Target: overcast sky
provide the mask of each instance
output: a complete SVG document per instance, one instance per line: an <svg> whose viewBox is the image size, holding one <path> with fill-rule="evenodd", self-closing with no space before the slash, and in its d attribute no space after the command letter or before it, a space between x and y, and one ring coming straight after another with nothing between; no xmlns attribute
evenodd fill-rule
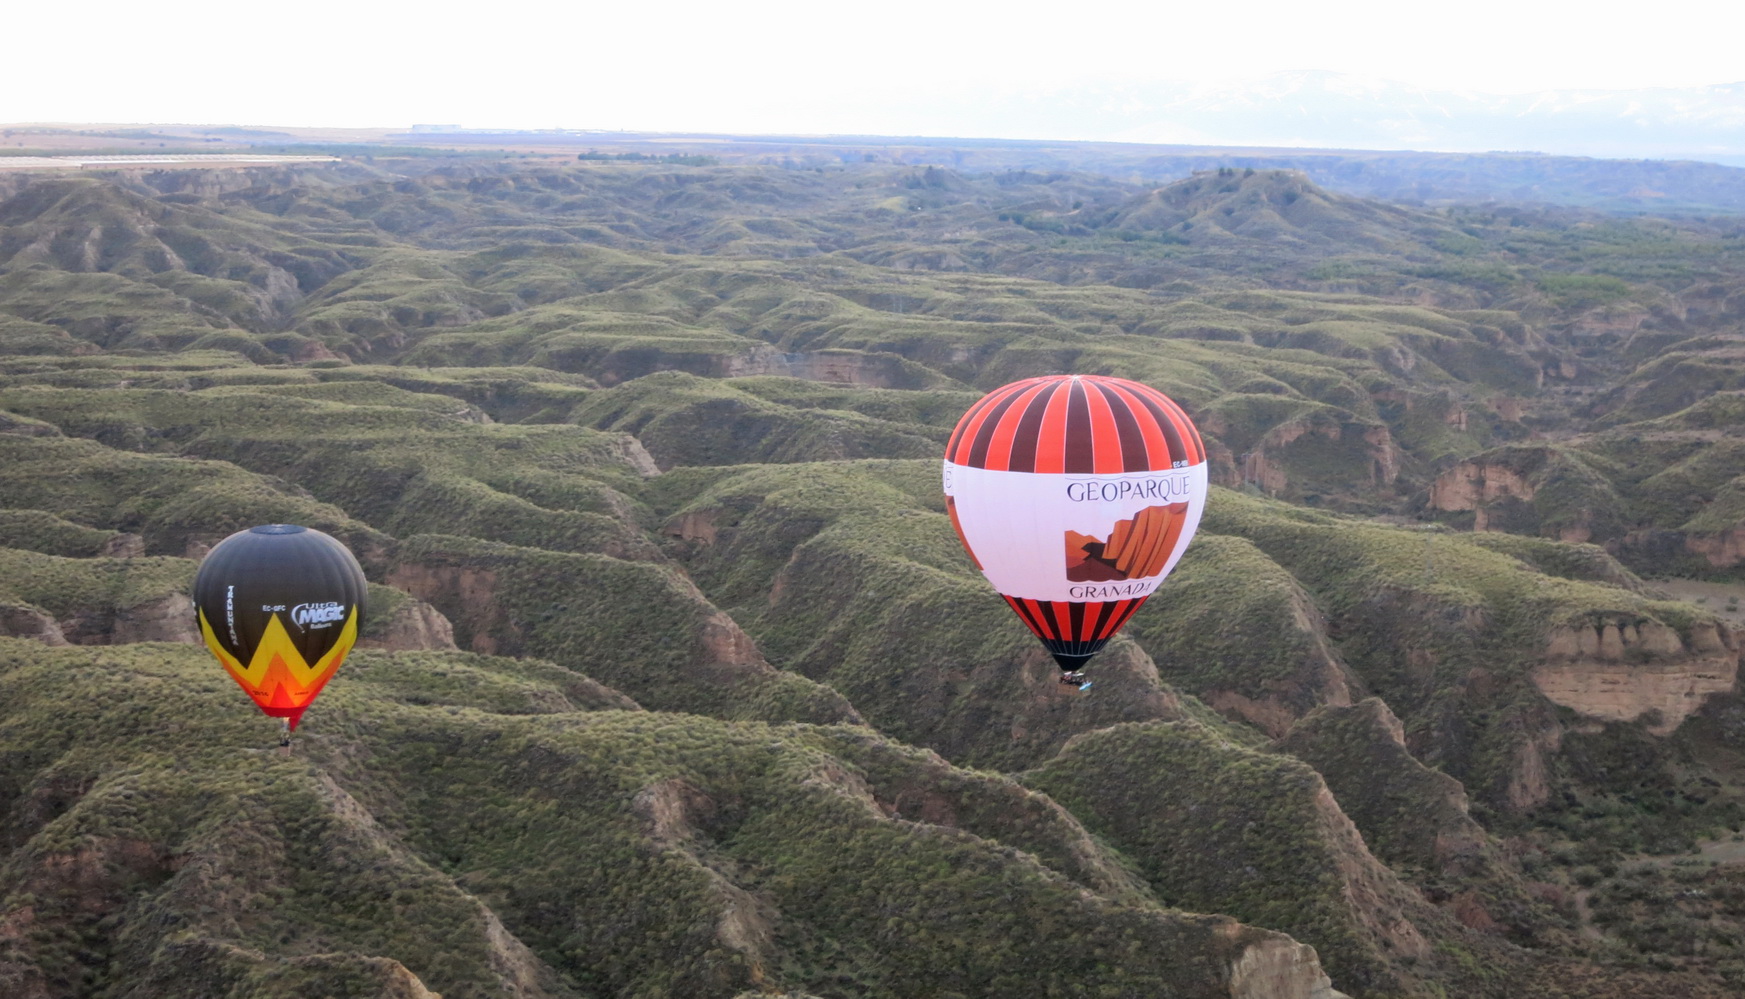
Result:
<svg viewBox="0 0 1745 999"><path fill-rule="evenodd" d="M1376 0L1177 2L964 3L953 0L876 0L848 5L795 0L691 0L537 5L514 1L383 5L367 0L248 4L225 0L89 0L76 4L12 0L4 20L7 39L0 121L155 122L404 127L416 123L542 128L1034 136L1023 105L1087 84L1240 80L1288 70L1324 69L1440 89L1516 93L1550 89L1696 86L1745 80L1745 3L1705 0L1635 7L1528 0L1468 0L1432 5ZM977 111L981 95L998 99L998 110Z"/></svg>

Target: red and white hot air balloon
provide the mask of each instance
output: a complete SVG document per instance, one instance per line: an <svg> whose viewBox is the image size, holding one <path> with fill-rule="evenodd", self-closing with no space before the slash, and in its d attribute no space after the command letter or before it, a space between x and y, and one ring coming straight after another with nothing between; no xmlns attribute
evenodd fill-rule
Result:
<svg viewBox="0 0 1745 999"><path fill-rule="evenodd" d="M1137 382L1107 376L1061 375L1027 379L993 390L972 406L957 424L946 449L942 476L948 514L973 562L1061 665L1064 682L1078 682L1080 669L1118 631L1175 566L1201 521L1208 486L1205 447L1186 413L1164 394Z"/></svg>

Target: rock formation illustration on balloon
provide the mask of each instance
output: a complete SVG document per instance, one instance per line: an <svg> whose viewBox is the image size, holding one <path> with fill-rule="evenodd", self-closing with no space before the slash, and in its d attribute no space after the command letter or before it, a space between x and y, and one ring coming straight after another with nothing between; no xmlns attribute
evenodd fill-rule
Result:
<svg viewBox="0 0 1745 999"><path fill-rule="evenodd" d="M1158 575L1174 551L1186 522L1188 503L1146 507L1133 518L1118 521L1108 537L1100 538L1068 529L1065 533L1068 580L1078 582L1102 582Z"/></svg>

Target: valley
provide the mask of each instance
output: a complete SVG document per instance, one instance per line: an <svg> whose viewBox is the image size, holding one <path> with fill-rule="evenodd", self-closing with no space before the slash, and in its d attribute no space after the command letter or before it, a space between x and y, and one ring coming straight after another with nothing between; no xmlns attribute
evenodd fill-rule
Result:
<svg viewBox="0 0 1745 999"><path fill-rule="evenodd" d="M1338 192L1300 172L1226 164L1164 180L1077 164L1044 171L960 162L680 160L406 154L385 143L332 163L0 173L0 995L21 996L751 997L1196 996L1242 999L1733 996L1745 977L1745 704L1738 678L1745 624L1745 219L1721 213L1611 214L1572 205L1384 202ZM940 455L960 414L998 384L1063 370L1139 379L1179 401L1204 435L1213 487L1199 535L1155 596L1095 661L1092 692L1062 691L1054 664L963 554L940 494ZM306 717L292 756L197 643L187 591L201 556L234 530L280 520L322 529L352 548L372 584L364 642Z"/></svg>

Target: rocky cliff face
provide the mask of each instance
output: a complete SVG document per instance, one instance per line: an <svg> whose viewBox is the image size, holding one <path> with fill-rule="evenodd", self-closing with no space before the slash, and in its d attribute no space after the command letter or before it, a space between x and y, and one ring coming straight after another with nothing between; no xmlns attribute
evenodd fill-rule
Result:
<svg viewBox="0 0 1745 999"><path fill-rule="evenodd" d="M96 609L78 612L61 621L61 631L73 644L119 644L145 641L195 643L200 641L195 610L192 600L184 593L172 593L134 606L114 609Z"/></svg>
<svg viewBox="0 0 1745 999"><path fill-rule="evenodd" d="M1627 563L1644 565L1647 574L1696 575L1708 570L1729 570L1745 563L1745 527L1730 527L1718 531L1702 532L1656 528L1643 528L1627 532L1606 542L1606 548ZM1669 567L1680 571L1669 572Z"/></svg>
<svg viewBox="0 0 1745 999"><path fill-rule="evenodd" d="M1426 502L1429 509L1449 513L1473 513L1473 530L1537 534L1570 543L1616 540L1618 509L1622 501L1610 488L1568 456L1543 448L1524 447L1504 450L1495 459L1482 457L1462 462L1436 478L1429 487Z"/></svg>
<svg viewBox="0 0 1745 999"><path fill-rule="evenodd" d="M390 611L387 618L379 627L373 623L369 627L372 637L359 638L358 648L377 648L390 651L456 650L452 623L432 605L418 598L401 602Z"/></svg>
<svg viewBox="0 0 1745 999"><path fill-rule="evenodd" d="M757 355L741 363L734 375L778 375L826 383L885 389L922 389L950 383L928 368L895 354L875 353L839 349L804 352L773 352Z"/></svg>
<svg viewBox="0 0 1745 999"><path fill-rule="evenodd" d="M513 655L521 653L521 631L510 623L506 609L494 600L498 581L497 573L490 570L459 567L437 567L401 562L391 569L386 579L388 584L413 595L431 608L446 607L450 612L442 618L449 623L450 642L454 640L456 623L469 650L490 655Z"/></svg>
<svg viewBox="0 0 1745 999"><path fill-rule="evenodd" d="M1344 993L1334 990L1330 979L1321 968L1312 947L1283 938L1252 943L1231 967L1230 999L1350 999Z"/></svg>
<svg viewBox="0 0 1745 999"><path fill-rule="evenodd" d="M1210 449L1218 484L1234 487L1253 486L1267 494L1276 496L1328 491L1339 494L1361 485L1364 492L1390 489L1398 479L1403 454L1386 425L1335 420L1324 414L1311 419L1295 419L1268 427L1238 426L1234 417L1214 412L1199 417L1203 432L1225 439L1250 440L1239 455L1223 442L1214 442Z"/></svg>
<svg viewBox="0 0 1745 999"><path fill-rule="evenodd" d="M1716 568L1730 568L1745 563L1745 525L1708 535L1686 534L1684 539L1686 550L1707 560L1708 564Z"/></svg>
<svg viewBox="0 0 1745 999"><path fill-rule="evenodd" d="M1435 479L1430 487L1428 501L1431 508L1446 512L1479 511L1487 504L1509 498L1526 502L1533 500L1535 489L1520 470L1506 465L1469 461L1459 464Z"/></svg>
<svg viewBox="0 0 1745 999"><path fill-rule="evenodd" d="M1686 637L1660 622L1612 621L1553 629L1545 647L1544 662L1532 670L1531 681L1547 699L1592 718L1607 721L1646 721L1650 732L1666 736L1701 707L1707 697L1736 689L1740 654L1737 634L1718 622L1697 622Z"/></svg>
<svg viewBox="0 0 1745 999"><path fill-rule="evenodd" d="M0 606L0 635L35 639L49 645L106 645L148 641L198 644L199 639L192 600L183 593L172 593L131 606L118 608L101 606L78 609L58 620L46 610L28 605Z"/></svg>
<svg viewBox="0 0 1745 999"><path fill-rule="evenodd" d="M0 636L33 639L52 646L65 645L69 643L52 615L40 608L29 605L17 604L0 607Z"/></svg>
<svg viewBox="0 0 1745 999"><path fill-rule="evenodd" d="M658 372L675 371L712 378L733 378L774 375L840 385L887 389L920 389L952 384L950 380L914 361L893 353L838 349L807 351L785 351L766 344L757 344L742 350L713 352L691 349L645 348L605 352L598 357L590 357L584 367L592 372L603 386L613 386Z"/></svg>

